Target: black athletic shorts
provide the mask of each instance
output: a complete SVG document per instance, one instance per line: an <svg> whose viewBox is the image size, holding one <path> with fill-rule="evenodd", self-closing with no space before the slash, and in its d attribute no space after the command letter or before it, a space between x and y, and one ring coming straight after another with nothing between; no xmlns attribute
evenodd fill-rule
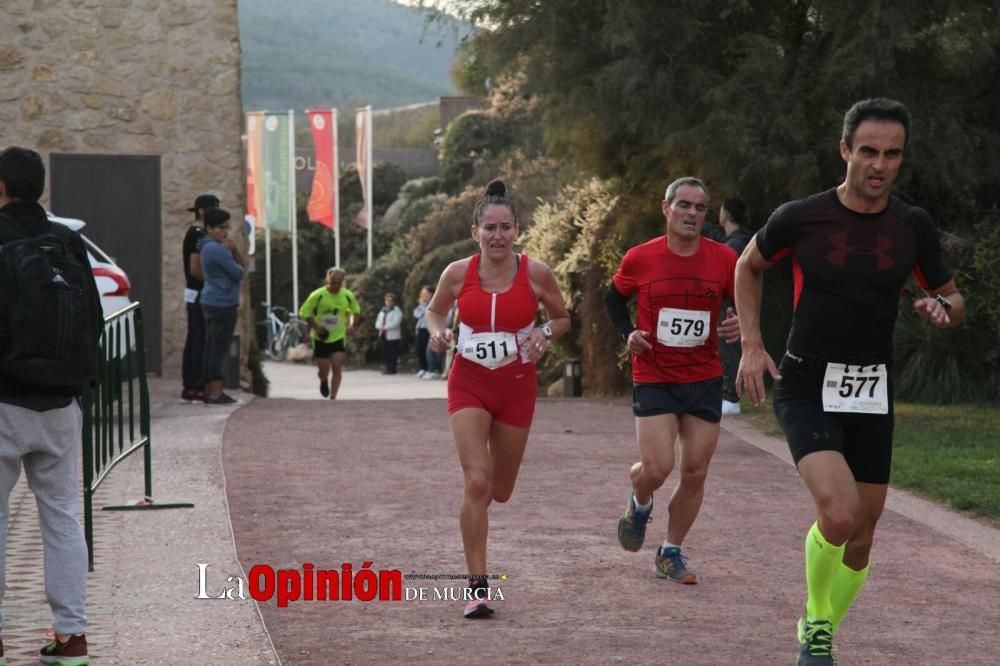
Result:
<svg viewBox="0 0 1000 666"><path fill-rule="evenodd" d="M852 414L840 412L824 412L822 404L822 389L827 362L808 358L796 359L786 354L780 364L781 381L777 382L774 394L775 413L786 436L791 453L796 464L808 454L818 451L838 451L843 455L858 483L888 484L890 475L894 423L891 376L888 389L889 401L889 414Z"/></svg>
<svg viewBox="0 0 1000 666"><path fill-rule="evenodd" d="M722 386L722 377L714 379L686 384L666 383L636 383L633 387L633 412L636 417L642 417L666 414L690 414L706 421L716 423L721 420Z"/></svg>
<svg viewBox="0 0 1000 666"><path fill-rule="evenodd" d="M326 343L315 340L313 342L314 356L318 359L329 359L333 353L346 351L344 338L331 343Z"/></svg>

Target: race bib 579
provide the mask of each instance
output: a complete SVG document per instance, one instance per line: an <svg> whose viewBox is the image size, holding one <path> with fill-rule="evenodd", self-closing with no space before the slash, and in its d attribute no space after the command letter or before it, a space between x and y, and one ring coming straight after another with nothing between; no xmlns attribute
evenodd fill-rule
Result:
<svg viewBox="0 0 1000 666"><path fill-rule="evenodd" d="M657 340L665 346L690 348L704 344L707 340L710 333L711 313L700 310L690 310L671 308L661 308L659 312L657 330Z"/></svg>

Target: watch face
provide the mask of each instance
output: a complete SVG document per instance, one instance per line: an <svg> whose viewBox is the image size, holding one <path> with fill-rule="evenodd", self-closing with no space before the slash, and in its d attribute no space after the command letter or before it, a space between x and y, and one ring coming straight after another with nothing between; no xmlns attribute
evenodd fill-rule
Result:
<svg viewBox="0 0 1000 666"><path fill-rule="evenodd" d="M543 334L544 334L546 338L548 338L552 337L553 333L551 327L547 324L542 327Z"/></svg>

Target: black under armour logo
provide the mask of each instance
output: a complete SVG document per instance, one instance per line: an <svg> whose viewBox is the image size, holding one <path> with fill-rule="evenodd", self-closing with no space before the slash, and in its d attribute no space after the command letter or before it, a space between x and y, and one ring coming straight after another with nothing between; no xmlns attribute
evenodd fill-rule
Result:
<svg viewBox="0 0 1000 666"><path fill-rule="evenodd" d="M885 270L895 266L895 261L886 253L894 244L892 240L884 236L877 236L877 247L848 244L848 232L842 232L830 235L829 240L831 244L835 249L828 253L826 257L827 261L839 266L845 266L847 254L873 256L877 258L877 270Z"/></svg>
<svg viewBox="0 0 1000 666"><path fill-rule="evenodd" d="M818 440L824 438L828 440L830 439L830 435L828 431L824 431L823 433L815 432L812 433L814 440Z"/></svg>

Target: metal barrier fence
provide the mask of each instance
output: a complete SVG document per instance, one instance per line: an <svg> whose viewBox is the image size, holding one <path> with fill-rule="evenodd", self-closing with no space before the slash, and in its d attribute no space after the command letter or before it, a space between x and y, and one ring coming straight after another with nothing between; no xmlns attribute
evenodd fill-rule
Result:
<svg viewBox="0 0 1000 666"><path fill-rule="evenodd" d="M84 528L88 550L88 567L93 572L93 497L96 490L114 467L137 450L143 450L145 483L144 498L134 507L152 502L152 484L150 434L150 404L146 375L142 312L140 303L135 303L106 317L100 344L99 376L96 385L85 387L81 404L83 413L83 457Z"/></svg>

